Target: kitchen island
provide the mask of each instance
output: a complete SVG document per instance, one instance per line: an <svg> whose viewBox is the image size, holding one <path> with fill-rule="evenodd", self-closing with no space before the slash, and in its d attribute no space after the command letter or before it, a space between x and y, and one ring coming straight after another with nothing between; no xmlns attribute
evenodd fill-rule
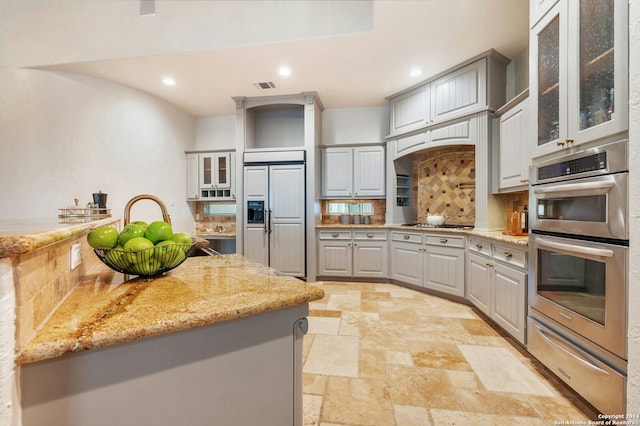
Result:
<svg viewBox="0 0 640 426"><path fill-rule="evenodd" d="M238 255L189 258L177 268L154 279L132 278L115 272L100 264L86 272L78 284L28 342L17 347L16 362L19 369L22 425L95 425L256 424L269 425L300 424L302 420L302 336L306 330L308 303L323 297L323 291Z"/></svg>

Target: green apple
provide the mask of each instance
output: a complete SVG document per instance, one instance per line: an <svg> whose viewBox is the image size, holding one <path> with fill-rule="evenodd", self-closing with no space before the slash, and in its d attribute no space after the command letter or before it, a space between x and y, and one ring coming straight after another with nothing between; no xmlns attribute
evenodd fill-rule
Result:
<svg viewBox="0 0 640 426"><path fill-rule="evenodd" d="M189 250L190 249L193 242L193 241L190 235L186 233L175 233L171 236L170 240L176 242L176 243L181 245L181 247L182 251L186 254Z"/></svg>
<svg viewBox="0 0 640 426"><path fill-rule="evenodd" d="M148 223L144 221L135 221L130 223L140 226L144 228L144 230L145 232L148 227Z"/></svg>
<svg viewBox="0 0 640 426"><path fill-rule="evenodd" d="M119 236L116 228L112 226L108 225L97 228L90 231L87 236L87 241L89 245L93 248L100 248L109 249L114 247L117 245Z"/></svg>
<svg viewBox="0 0 640 426"><path fill-rule="evenodd" d="M168 223L163 221L156 221L149 224L143 236L151 241L155 244L161 241L170 239L173 234L172 226Z"/></svg>
<svg viewBox="0 0 640 426"><path fill-rule="evenodd" d="M147 276L156 274L160 270L161 266L161 262L153 257L149 257L148 259L144 260L140 260L138 263L132 264L130 268L132 272L141 275L147 275Z"/></svg>
<svg viewBox="0 0 640 426"><path fill-rule="evenodd" d="M185 254L182 248L182 246L170 240L160 241L155 247L154 252L154 257L165 267L170 268L175 266L181 262L185 259Z"/></svg>
<svg viewBox="0 0 640 426"><path fill-rule="evenodd" d="M117 246L112 249L105 252L105 256L106 260L112 265L120 269L126 269L130 264L124 255L123 246Z"/></svg>
<svg viewBox="0 0 640 426"><path fill-rule="evenodd" d="M124 247L126 243L130 240L134 238L140 237L144 237L145 230L143 226L138 224L130 223L124 227L120 234L118 238L118 244Z"/></svg>

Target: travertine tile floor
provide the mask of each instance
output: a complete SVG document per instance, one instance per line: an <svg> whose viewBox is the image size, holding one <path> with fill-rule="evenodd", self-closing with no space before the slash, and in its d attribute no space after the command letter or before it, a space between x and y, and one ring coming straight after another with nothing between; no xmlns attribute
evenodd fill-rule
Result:
<svg viewBox="0 0 640 426"><path fill-rule="evenodd" d="M530 357L507 336L491 326L469 306L392 284L332 282L317 283L325 292L325 298L310 304L309 331L304 340L303 388L304 426L371 425L484 425L553 425L557 421L585 421L597 415L592 409Z"/></svg>

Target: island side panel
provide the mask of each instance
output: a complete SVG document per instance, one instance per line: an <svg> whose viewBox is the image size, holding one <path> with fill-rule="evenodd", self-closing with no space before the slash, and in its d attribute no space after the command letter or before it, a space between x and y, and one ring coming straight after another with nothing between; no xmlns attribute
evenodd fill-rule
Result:
<svg viewBox="0 0 640 426"><path fill-rule="evenodd" d="M301 395L294 395L302 389L302 338L295 339L295 321L308 315L308 304L298 306L194 329L173 333L100 349L71 354L59 358L21 366L22 417L24 426L47 424L51 426L172 425L180 424L199 425L220 425L257 424L269 426L300 425L302 420Z"/></svg>

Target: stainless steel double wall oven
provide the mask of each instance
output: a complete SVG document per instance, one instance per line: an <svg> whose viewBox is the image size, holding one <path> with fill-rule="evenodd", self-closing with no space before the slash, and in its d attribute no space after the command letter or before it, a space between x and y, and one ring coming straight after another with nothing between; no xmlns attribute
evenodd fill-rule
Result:
<svg viewBox="0 0 640 426"><path fill-rule="evenodd" d="M627 367L628 223L628 142L623 140L534 163L531 170L532 185L530 191L530 265L528 299L529 303L527 341L528 350L600 411L607 414L619 414L625 412L626 372Z"/></svg>

